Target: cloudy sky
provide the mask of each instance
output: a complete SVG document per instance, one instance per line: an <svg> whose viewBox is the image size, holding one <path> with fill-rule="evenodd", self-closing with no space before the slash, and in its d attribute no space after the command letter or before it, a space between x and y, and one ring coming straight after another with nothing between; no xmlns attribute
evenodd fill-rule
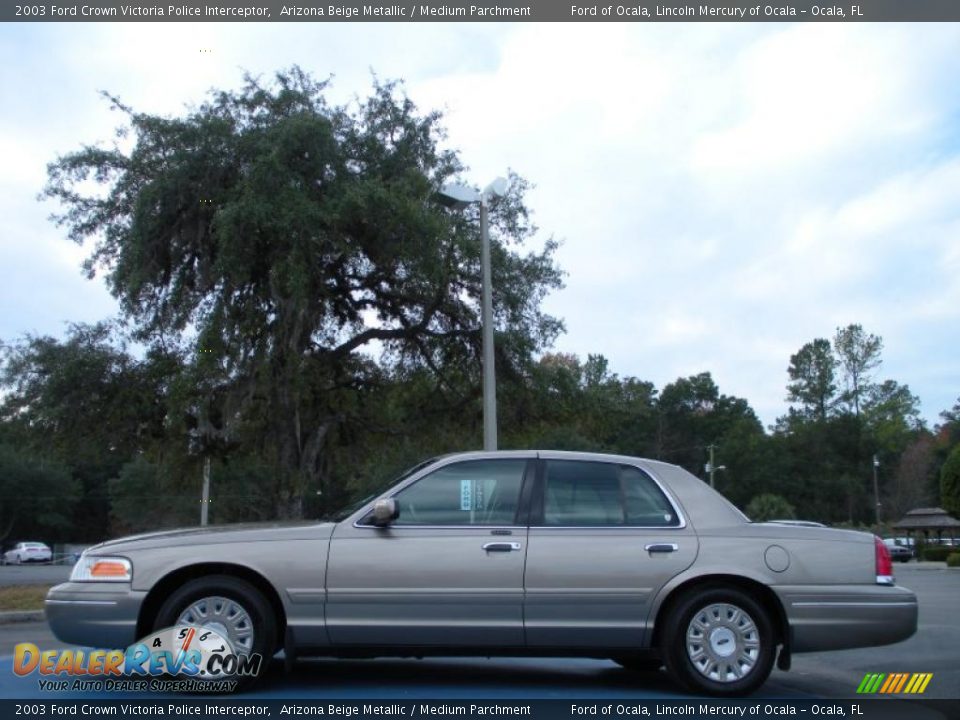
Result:
<svg viewBox="0 0 960 720"><path fill-rule="evenodd" d="M614 372L664 383L709 369L724 393L746 397L767 425L784 412L788 357L806 342L855 321L885 340L881 377L909 384L931 423L960 396L960 97L960 25L515 24L140 24L10 25L0 29L0 340L31 333L62 335L67 321L94 321L113 315L116 307L100 280L86 281L78 268L87 251L71 244L46 218L56 208L36 200L48 161L85 143L109 140L118 121L97 93L105 89L141 111L176 114L212 87L237 87L244 71L263 74L297 63L318 77L334 75L334 100L367 95L373 70L381 79L400 78L421 109L443 109L451 143L471 168L467 179L480 185L512 168L537 185L527 199L542 233L564 241L557 260L567 272L566 289L548 298L547 309L567 321L558 351L606 354Z"/></svg>

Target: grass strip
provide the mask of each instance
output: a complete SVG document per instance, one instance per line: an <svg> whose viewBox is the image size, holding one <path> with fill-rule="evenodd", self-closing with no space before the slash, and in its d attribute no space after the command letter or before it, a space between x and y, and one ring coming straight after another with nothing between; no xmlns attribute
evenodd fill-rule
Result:
<svg viewBox="0 0 960 720"><path fill-rule="evenodd" d="M13 611L22 611L43 610L45 597L51 585L20 585L18 586L0 587L0 612Z"/></svg>

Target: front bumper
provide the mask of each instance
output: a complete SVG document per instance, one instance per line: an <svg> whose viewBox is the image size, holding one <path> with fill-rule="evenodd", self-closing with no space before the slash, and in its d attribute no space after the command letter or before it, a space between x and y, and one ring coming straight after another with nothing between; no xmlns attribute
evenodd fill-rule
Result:
<svg viewBox="0 0 960 720"><path fill-rule="evenodd" d="M916 595L908 589L897 586L865 585L839 588L835 586L799 586L774 588L785 610L791 634L791 652L804 652L878 646L899 642L912 636L917 630L918 608Z"/></svg>
<svg viewBox="0 0 960 720"><path fill-rule="evenodd" d="M82 583L68 582L51 588L45 602L45 611L48 622L55 636L63 642L97 648L124 649L136 641L137 618L146 592L131 590L129 584L119 583L86 582Z"/></svg>

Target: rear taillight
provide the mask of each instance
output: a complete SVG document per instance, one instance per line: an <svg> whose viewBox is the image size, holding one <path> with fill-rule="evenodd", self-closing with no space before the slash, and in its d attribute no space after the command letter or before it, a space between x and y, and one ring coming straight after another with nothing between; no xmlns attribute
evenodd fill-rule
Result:
<svg viewBox="0 0 960 720"><path fill-rule="evenodd" d="M893 569L891 557L888 549L880 537L875 536L875 558L876 584L893 585L895 581L893 573Z"/></svg>

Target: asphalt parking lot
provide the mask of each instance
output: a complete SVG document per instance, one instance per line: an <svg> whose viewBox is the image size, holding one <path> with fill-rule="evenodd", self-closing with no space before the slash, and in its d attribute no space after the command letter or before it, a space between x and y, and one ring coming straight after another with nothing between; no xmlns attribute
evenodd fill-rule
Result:
<svg viewBox="0 0 960 720"><path fill-rule="evenodd" d="M947 569L943 563L910 563L895 565L897 583L917 592L919 604L919 626L916 634L904 642L884 647L794 655L792 669L786 673L775 671L771 679L798 690L826 697L851 697L867 672L933 672L934 676L925 694L929 697L960 700L960 569Z"/></svg>
<svg viewBox="0 0 960 720"><path fill-rule="evenodd" d="M463 697L470 696L503 697L533 696L538 697L677 697L681 693L663 673L632 675L608 661L565 659L455 659L354 661L302 660L289 675L277 664L258 693L266 697ZM886 647L796 655L790 672L775 671L761 692L766 697L855 698L857 688L866 673L931 672L934 676L925 693L925 698L956 699L960 717L960 665L957 661L960 644L960 623L957 616L960 593L960 570L946 568L943 564L920 564L896 565L898 583L917 592L920 603L919 631L907 641ZM62 647L42 621L0 625L0 697L20 697L23 692L35 693L37 685L11 681L10 657L17 642L33 642L43 649ZM46 566L26 568L0 567L0 584L14 584L12 572L26 571L31 585L42 576L55 583L65 578L70 568Z"/></svg>
<svg viewBox="0 0 960 720"><path fill-rule="evenodd" d="M10 565L0 566L0 587L19 585L33 585L48 584L52 585L64 582L68 579L72 569L72 565L35 564L25 564L23 565Z"/></svg>

